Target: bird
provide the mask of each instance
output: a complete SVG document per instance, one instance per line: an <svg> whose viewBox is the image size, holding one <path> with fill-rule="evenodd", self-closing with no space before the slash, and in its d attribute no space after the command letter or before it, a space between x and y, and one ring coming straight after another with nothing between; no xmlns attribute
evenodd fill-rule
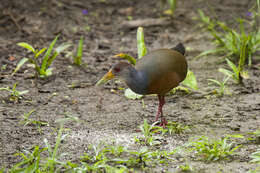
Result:
<svg viewBox="0 0 260 173"><path fill-rule="evenodd" d="M157 122L161 118L159 125L165 128L168 122L164 117L162 109L165 103L165 95L171 90L176 87L186 78L188 66L185 56L185 48L182 43L178 43L174 48L168 49L164 48L151 51L145 55L140 59L137 60L135 66L129 63L125 62L119 62L112 66L112 68L95 84L98 86L105 83L109 80L116 78L125 82L128 87L133 91L138 94L145 95L153 94L157 94L159 102L158 108L155 120Z"/></svg>

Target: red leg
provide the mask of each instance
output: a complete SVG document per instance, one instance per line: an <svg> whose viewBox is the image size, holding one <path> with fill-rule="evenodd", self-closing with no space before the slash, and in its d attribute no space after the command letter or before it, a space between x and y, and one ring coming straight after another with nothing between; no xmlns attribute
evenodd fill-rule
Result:
<svg viewBox="0 0 260 173"><path fill-rule="evenodd" d="M162 110L163 106L165 103L165 101L164 96L162 96L158 95L159 104L157 113L156 118L155 122L156 121L158 121L160 115L161 119L161 121L160 126L166 127L164 126L167 125L167 121L166 120L163 116L163 111Z"/></svg>

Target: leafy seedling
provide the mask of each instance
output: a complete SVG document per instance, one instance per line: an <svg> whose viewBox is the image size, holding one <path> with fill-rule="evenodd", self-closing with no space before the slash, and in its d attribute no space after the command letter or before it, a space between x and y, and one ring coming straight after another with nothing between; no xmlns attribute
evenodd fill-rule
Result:
<svg viewBox="0 0 260 173"><path fill-rule="evenodd" d="M35 73L35 77L37 78L38 76L42 78L52 75L52 68L50 68L53 62L60 53L72 45L68 44L63 44L59 46L53 51L54 47L59 36L58 37L57 35L48 48L43 48L39 50L34 48L29 44L25 42L21 42L17 44L17 45L26 49L34 54L34 56L29 58L25 58L21 59L17 66L12 74L13 75L28 61L32 64L34 65ZM38 58L45 52L41 60Z"/></svg>
<svg viewBox="0 0 260 173"><path fill-rule="evenodd" d="M208 79L211 83L216 85L219 87L215 89L212 93L216 94L217 96L221 97L225 94L230 94L230 93L227 89L226 85L225 85L230 78L230 76L225 76L223 80L224 81L220 81L213 79Z"/></svg>
<svg viewBox="0 0 260 173"><path fill-rule="evenodd" d="M163 127L159 126L157 126L155 125L159 122L155 122L151 125L148 124L146 118L143 123L140 127L141 133L144 135L141 137L135 137L135 142L136 142L142 145L146 145L150 146L158 144L160 144L161 143L157 140L160 138L157 138L153 135L160 132L164 132Z"/></svg>
<svg viewBox="0 0 260 173"><path fill-rule="evenodd" d="M170 135L175 134L180 134L190 130L190 127L186 125L180 124L182 123L174 122L168 122L167 126L166 124L166 129L163 129L166 131L163 133L169 133Z"/></svg>
<svg viewBox="0 0 260 173"><path fill-rule="evenodd" d="M219 71L220 72L224 74L229 77L230 77L238 84L242 83L243 76L244 78L248 78L248 73L245 71L241 71L243 70L239 67L241 66L236 66L234 63L227 59L226 60L228 65L232 70L233 71L222 68L220 68Z"/></svg>
<svg viewBox="0 0 260 173"><path fill-rule="evenodd" d="M77 49L77 55L73 57L73 60L75 65L80 66L82 63L83 47L83 41L84 43L83 37L80 37L80 38Z"/></svg>
<svg viewBox="0 0 260 173"><path fill-rule="evenodd" d="M25 126L30 125L35 125L38 129L38 130L41 134L41 126L47 126L45 125L49 126L48 122L40 121L31 119L30 117L35 110L31 110L31 111L27 113L23 113L25 114L21 117L23 119L19 122Z"/></svg>
<svg viewBox="0 0 260 173"><path fill-rule="evenodd" d="M10 170L10 172L39 172L40 168L41 153L46 150L48 149L46 148L42 148L41 150L39 146L35 146L33 152L32 152L25 150L24 153L20 152L20 153L15 154L15 156L20 156L22 160L23 161L21 161L13 166Z"/></svg>
<svg viewBox="0 0 260 173"><path fill-rule="evenodd" d="M19 100L20 99L22 99L22 95L23 95L29 92L29 90L20 91L16 90L17 84L18 83L15 83L12 88L8 87L4 88L0 88L0 90L4 90L9 92L10 96L9 94L9 100L11 101L15 101L15 102Z"/></svg>

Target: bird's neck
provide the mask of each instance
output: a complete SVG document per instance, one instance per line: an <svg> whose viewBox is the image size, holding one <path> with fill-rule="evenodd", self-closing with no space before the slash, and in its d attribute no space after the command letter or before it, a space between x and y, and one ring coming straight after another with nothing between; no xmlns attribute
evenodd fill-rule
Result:
<svg viewBox="0 0 260 173"><path fill-rule="evenodd" d="M126 74L128 75L124 77L126 83L131 90L138 94L145 94L147 90L147 86L148 82L147 77L144 72L145 71L139 71L134 68L135 67L129 66L128 71L129 69L129 73Z"/></svg>

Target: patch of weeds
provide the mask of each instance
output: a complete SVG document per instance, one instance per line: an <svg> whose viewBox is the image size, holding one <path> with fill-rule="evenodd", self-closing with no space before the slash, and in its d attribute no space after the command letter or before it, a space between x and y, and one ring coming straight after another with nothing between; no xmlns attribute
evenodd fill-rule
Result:
<svg viewBox="0 0 260 173"><path fill-rule="evenodd" d="M49 126L50 125L46 122L35 120L30 119L30 117L35 110L31 110L30 112L26 113L24 113L24 116L23 114L21 118L23 119L20 121L20 125L21 124L25 126L30 125L35 125L38 129L38 130L41 134L41 126L47 126L45 125Z"/></svg>
<svg viewBox="0 0 260 173"><path fill-rule="evenodd" d="M212 93L217 95L218 97L222 97L224 95L229 95L231 94L228 90L225 84L226 84L230 77L231 76L225 76L223 80L224 81L220 81L213 79L208 79L211 83L212 84L214 84L218 86L219 87L215 89ZM210 85L210 83L208 84Z"/></svg>
<svg viewBox="0 0 260 173"><path fill-rule="evenodd" d="M142 145L145 145L150 146L160 144L160 141L158 141L159 138L155 136L154 135L154 134L159 132L163 132L163 127L157 126L155 125L159 122L156 122L151 125L148 124L146 118L143 123L140 127L141 133L144 135L141 137L136 137L134 138L136 143L138 143Z"/></svg>
<svg viewBox="0 0 260 173"><path fill-rule="evenodd" d="M217 48L210 50L205 51L200 54L196 58L208 55L209 54L223 54L227 58L235 60L237 62L242 60L239 59L244 58L243 61L247 60L248 61L248 65L251 66L252 62L252 58L255 52L259 50L260 50L260 30L259 28L255 29L255 27L250 28L253 30L246 33L244 27L245 20L241 19L238 19L239 24L240 28L240 33L239 33L234 29L228 27L225 23L215 20L213 20L205 15L203 11L199 10L200 21L202 22L202 27L206 29L213 37L214 38L213 42L216 44ZM218 30L221 28L222 32Z"/></svg>
<svg viewBox="0 0 260 173"><path fill-rule="evenodd" d="M8 87L4 88L0 88L0 92L1 90L8 91L10 95L9 96L9 101L16 102L20 100L21 98L22 100L22 95L23 95L29 92L29 90L20 91L16 90L17 84L18 83L15 83L12 88Z"/></svg>
<svg viewBox="0 0 260 173"><path fill-rule="evenodd" d="M213 161L217 161L221 160L226 159L234 154L235 152L241 145L235 146L234 147L234 143L230 142L230 136L224 137L223 139L215 140L210 140L208 137L202 136L197 139L195 139L193 138L191 142L189 142L188 146L191 147L190 150L195 152L195 155L200 157L202 161L203 160L209 162Z"/></svg>
<svg viewBox="0 0 260 173"><path fill-rule="evenodd" d="M176 122L168 122L167 126L166 124L166 129L162 129L164 130L164 133L169 133L170 135L175 134L179 134L183 133L187 131L190 131L190 127L186 125Z"/></svg>
<svg viewBox="0 0 260 173"><path fill-rule="evenodd" d="M28 61L32 64L33 64L35 71L35 77L37 78L38 76L42 78L52 75L52 68L50 68L53 62L60 53L72 45L68 44L63 44L59 46L53 51L55 45L58 38L58 36L57 35L48 48L43 48L39 50L34 48L33 47L33 46L25 42L21 42L17 44L17 45L26 49L30 52L31 52L35 55L33 57L25 58L24 58L21 60L20 61L12 74L13 75ZM45 53L41 60L38 58L44 53L45 51Z"/></svg>
<svg viewBox="0 0 260 173"><path fill-rule="evenodd" d="M81 158L82 165L86 166L86 171L99 172L110 170L114 170L114 169L119 171L124 170L133 171L133 168L139 168L144 169L147 167L155 166L159 164L166 164L174 159L170 158L176 151L170 152L158 150L154 151L149 150L147 147L143 147L138 151L133 150L129 150L121 146L116 146L101 144L97 146L91 146L88 152L84 154Z"/></svg>
<svg viewBox="0 0 260 173"><path fill-rule="evenodd" d="M20 156L22 160L11 168L8 172L60 172L61 168L66 166L66 163L59 161L60 156L64 155L64 153L60 154L58 154L58 150L60 146L61 141L65 138L66 135L62 135L63 129L63 125L61 125L58 134L54 148L51 147L48 142L45 138L44 141L47 147L41 148L39 146L35 146L33 152L30 152L26 150L23 152L15 154L16 156ZM44 151L48 151L48 156L43 158L42 154Z"/></svg>
<svg viewBox="0 0 260 173"><path fill-rule="evenodd" d="M179 169L183 172L193 172L194 170L194 169L190 164L186 163L183 165L178 166Z"/></svg>
<svg viewBox="0 0 260 173"><path fill-rule="evenodd" d="M24 153L20 152L20 153L15 154L15 156L20 156L22 160L23 161L21 161L12 167L9 171L12 172L36 172L40 170L40 166L41 154L43 151L47 150L47 148L42 148L41 150L39 146L35 146L33 151L32 152L25 150Z"/></svg>

